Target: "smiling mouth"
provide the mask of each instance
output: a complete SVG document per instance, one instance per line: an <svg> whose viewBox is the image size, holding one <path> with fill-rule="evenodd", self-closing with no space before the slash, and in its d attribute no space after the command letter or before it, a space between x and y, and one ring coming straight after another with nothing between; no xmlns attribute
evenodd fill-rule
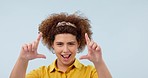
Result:
<svg viewBox="0 0 148 78"><path fill-rule="evenodd" d="M71 55L71 54L67 55L60 55L65 59L69 59Z"/></svg>

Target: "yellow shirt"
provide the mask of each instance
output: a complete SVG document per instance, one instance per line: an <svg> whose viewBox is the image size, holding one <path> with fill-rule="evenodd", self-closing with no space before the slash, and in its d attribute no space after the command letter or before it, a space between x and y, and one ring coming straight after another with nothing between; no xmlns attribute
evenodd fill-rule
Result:
<svg viewBox="0 0 148 78"><path fill-rule="evenodd" d="M49 67L43 66L37 69L32 71L26 75L26 78L98 78L98 76L95 68L92 66L91 65L85 66L76 59L74 63L69 67L68 68L66 72L63 72L59 70L56 66L56 61L54 61L51 65L47 66Z"/></svg>

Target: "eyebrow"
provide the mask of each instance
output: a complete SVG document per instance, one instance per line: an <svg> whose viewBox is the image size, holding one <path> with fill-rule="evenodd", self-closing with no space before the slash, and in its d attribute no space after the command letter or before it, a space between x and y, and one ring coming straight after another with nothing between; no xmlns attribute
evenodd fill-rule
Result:
<svg viewBox="0 0 148 78"><path fill-rule="evenodd" d="M69 41L71 42L66 42L69 43L76 43L76 41ZM62 43L64 42L58 41L55 43Z"/></svg>

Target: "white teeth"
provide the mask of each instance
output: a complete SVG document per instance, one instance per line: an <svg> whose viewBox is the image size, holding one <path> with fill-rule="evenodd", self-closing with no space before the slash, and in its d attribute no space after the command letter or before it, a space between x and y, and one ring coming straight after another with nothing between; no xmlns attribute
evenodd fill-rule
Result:
<svg viewBox="0 0 148 78"><path fill-rule="evenodd" d="M63 57L69 57L69 55L63 55Z"/></svg>
<svg viewBox="0 0 148 78"><path fill-rule="evenodd" d="M67 58L69 58L71 54L67 55L62 55L62 57Z"/></svg>

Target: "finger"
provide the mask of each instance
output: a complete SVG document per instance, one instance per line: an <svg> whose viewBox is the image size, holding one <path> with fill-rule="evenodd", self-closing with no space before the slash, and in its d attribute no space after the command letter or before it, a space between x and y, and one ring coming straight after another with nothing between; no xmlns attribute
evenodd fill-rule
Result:
<svg viewBox="0 0 148 78"><path fill-rule="evenodd" d="M28 51L31 52L32 52L32 44L30 42L28 45Z"/></svg>
<svg viewBox="0 0 148 78"><path fill-rule="evenodd" d="M42 33L40 32L38 35L37 39L35 45L34 43L35 47L34 47L36 50L42 37Z"/></svg>
<svg viewBox="0 0 148 78"><path fill-rule="evenodd" d="M35 43L36 45L36 41L35 40L32 44L32 51L36 51L37 49Z"/></svg>
<svg viewBox="0 0 148 78"><path fill-rule="evenodd" d="M85 39L87 44L89 44L91 42L90 38L89 38L87 33L85 33Z"/></svg>
<svg viewBox="0 0 148 78"><path fill-rule="evenodd" d="M79 58L80 60L84 59L88 59L88 56L86 55L84 55Z"/></svg>
<svg viewBox="0 0 148 78"><path fill-rule="evenodd" d="M39 42L42 36L42 35L41 31L38 35L37 40Z"/></svg>
<svg viewBox="0 0 148 78"><path fill-rule="evenodd" d="M97 45L96 51L101 51L101 48L98 46Z"/></svg>
<svg viewBox="0 0 148 78"><path fill-rule="evenodd" d="M42 54L38 54L36 58L42 58L46 59L46 56Z"/></svg>
<svg viewBox="0 0 148 78"><path fill-rule="evenodd" d="M97 44L94 42L92 46L92 48L94 51L97 47Z"/></svg>
<svg viewBox="0 0 148 78"><path fill-rule="evenodd" d="M28 52L28 49L27 44L24 44L22 47L22 49L26 52Z"/></svg>
<svg viewBox="0 0 148 78"><path fill-rule="evenodd" d="M94 42L92 41L86 46L88 47L88 51L89 53L93 52L93 48L92 48L94 44Z"/></svg>
<svg viewBox="0 0 148 78"><path fill-rule="evenodd" d="M94 44L94 42L92 41L87 45L92 48L92 47Z"/></svg>

